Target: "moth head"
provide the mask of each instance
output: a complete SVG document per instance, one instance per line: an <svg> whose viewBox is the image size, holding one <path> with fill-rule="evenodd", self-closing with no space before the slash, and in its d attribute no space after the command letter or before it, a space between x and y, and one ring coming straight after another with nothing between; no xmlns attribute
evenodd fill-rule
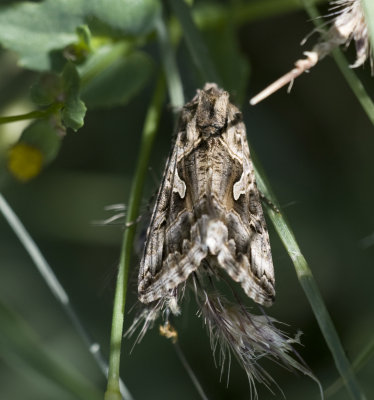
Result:
<svg viewBox="0 0 374 400"><path fill-rule="evenodd" d="M229 104L229 94L225 91L217 87L217 84L206 84L203 90L199 91L198 96L196 115L196 124L199 131L205 139L206 138L218 134L223 131L227 124L227 120Z"/></svg>

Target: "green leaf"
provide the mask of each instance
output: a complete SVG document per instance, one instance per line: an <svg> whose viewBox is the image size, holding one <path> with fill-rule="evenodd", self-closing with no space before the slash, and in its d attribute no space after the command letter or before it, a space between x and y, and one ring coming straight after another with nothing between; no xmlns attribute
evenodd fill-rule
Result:
<svg viewBox="0 0 374 400"><path fill-rule="evenodd" d="M77 27L76 31L79 38L80 38L80 42L82 46L86 47L88 50L91 46L91 33L87 25L84 25Z"/></svg>
<svg viewBox="0 0 374 400"><path fill-rule="evenodd" d="M53 160L56 156L59 150L61 142L61 137L56 130L56 127L53 126L50 120L37 120L28 126L23 132L21 136L20 141L30 145L40 150L43 155L43 164L47 163Z"/></svg>
<svg viewBox="0 0 374 400"><path fill-rule="evenodd" d="M57 49L61 49L70 44L74 43L77 39L75 28L82 24L82 16L77 11L77 7L62 7L62 1L46 1L42 3L19 3L0 9L0 41L3 46L16 52L20 58L19 62L22 66L41 71L51 69L52 65L51 52ZM76 3L79 7L81 1L77 0ZM67 1L66 4L71 2Z"/></svg>
<svg viewBox="0 0 374 400"><path fill-rule="evenodd" d="M135 52L124 58L118 59L88 82L82 90L82 97L89 108L96 107L109 107L124 104L128 101L141 90L151 74L153 65L151 60L145 53Z"/></svg>
<svg viewBox="0 0 374 400"><path fill-rule="evenodd" d="M116 33L120 35L138 35L145 34L154 29L155 18L157 17L160 11L160 4L158 0L84 0L84 11L88 24L93 31L98 33L111 34ZM76 0L69 0L74 2Z"/></svg>
<svg viewBox="0 0 374 400"><path fill-rule="evenodd" d="M73 63L69 62L68 61L61 75L53 74L42 74L38 81L31 89L31 99L37 104L43 106L48 106L52 104L62 104L61 118L66 128L71 128L76 131L84 125L84 118L86 111L86 107L84 103L80 98L80 77L76 67Z"/></svg>
<svg viewBox="0 0 374 400"><path fill-rule="evenodd" d="M76 32L76 28L86 24L93 33L103 34L114 37L146 34L154 28L154 21L158 15L160 6L158 0L48 0L38 3L24 2L0 7L0 43L5 47L19 54L19 65L35 70L44 71L52 69L56 71L61 70L63 64L63 60L60 50L81 40Z"/></svg>
<svg viewBox="0 0 374 400"><path fill-rule="evenodd" d="M57 100L60 95L62 91L62 85L61 76L51 73L44 73L46 74L41 74L36 83L31 86L30 93L31 100L36 104L40 106L47 106L51 104Z"/></svg>
<svg viewBox="0 0 374 400"><path fill-rule="evenodd" d="M65 68L62 75L62 79L63 89L65 96L65 104L62 113L62 120L65 126L71 128L76 131L83 126L84 122L84 118L86 111L86 107L84 103L80 98L80 92L79 94L80 84L80 78L76 68L74 64L68 63Z"/></svg>
<svg viewBox="0 0 374 400"><path fill-rule="evenodd" d="M76 131L84 125L84 118L86 111L86 107L84 103L80 98L80 78L76 66L72 63L68 61L61 75L53 74L42 74L37 83L32 86L31 91L31 97L34 102L41 106L48 106L52 104L62 104L61 118L66 128L71 128Z"/></svg>
<svg viewBox="0 0 374 400"><path fill-rule="evenodd" d="M89 28L86 24L81 26L77 27L76 31L78 39L77 42L65 48L63 54L65 58L77 64L81 64L86 61L86 60L93 50L91 43L91 33Z"/></svg>

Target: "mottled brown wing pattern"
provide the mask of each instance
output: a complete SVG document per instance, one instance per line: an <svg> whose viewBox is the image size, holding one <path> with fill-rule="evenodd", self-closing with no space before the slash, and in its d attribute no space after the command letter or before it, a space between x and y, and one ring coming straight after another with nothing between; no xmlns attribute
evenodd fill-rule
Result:
<svg viewBox="0 0 374 400"><path fill-rule="evenodd" d="M182 111L177 135L174 147L166 167L162 184L159 191L147 235L145 248L140 267L138 292L140 301L147 303L173 295L173 290L186 281L189 275L201 266L203 260L213 268L221 268L235 281L240 283L246 294L259 304L270 305L274 298L274 275L268 234L257 189L244 126L241 114L237 108L229 102L228 93L220 89L214 84L207 84Z"/></svg>
<svg viewBox="0 0 374 400"><path fill-rule="evenodd" d="M164 175L163 181L158 194L148 230L144 251L140 266L138 286L139 299L146 304L168 295L170 291L188 278L183 276L184 271L181 248L183 243L181 226L183 225L184 232L191 230L186 225L190 219L183 213L184 207L185 187L177 175L176 162L179 147L175 146L171 155L168 160Z"/></svg>
<svg viewBox="0 0 374 400"><path fill-rule="evenodd" d="M241 120L241 114L235 106L230 105L228 116L229 125L227 132L226 143L231 143L230 148L234 154L232 159L239 158L241 167L241 175L236 177L232 192L233 200L231 209L226 209L226 225L229 231L229 236L236 244L235 259L235 270L230 274L230 269L225 270L235 281L240 282L247 295L260 304L271 305L275 297L274 280L274 272L268 231L264 217L259 194L256 184L253 166L250 155L244 124ZM236 124L229 124L237 119L241 121Z"/></svg>

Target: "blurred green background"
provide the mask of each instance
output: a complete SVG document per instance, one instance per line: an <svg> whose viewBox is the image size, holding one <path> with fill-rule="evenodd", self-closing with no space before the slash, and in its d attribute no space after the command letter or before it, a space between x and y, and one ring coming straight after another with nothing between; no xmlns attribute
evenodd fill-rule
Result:
<svg viewBox="0 0 374 400"><path fill-rule="evenodd" d="M250 107L247 100L273 80L289 70L302 53L299 42L314 28L304 10L297 8L292 11L254 18L235 26L233 41L225 44L222 39L225 23L204 29L203 33L218 69L228 82L241 89L231 95L243 111L249 140L294 231L298 242L312 269L348 356L351 361L369 344L373 336L374 230L374 128L331 58L327 58L310 73L297 79L290 94L284 89L257 106ZM30 232L63 285L87 330L101 344L104 355L108 354L113 295L123 230L123 224L100 226L93 223L111 216L104 206L127 202L139 148L142 128L160 63L158 46L154 37L148 35L143 48L154 60L153 71L144 86L126 104L88 110L83 127L77 132L69 131L56 158L35 178L26 183L17 182L6 169L6 152L2 151L1 191ZM0 216L0 300L3 307L17 314L32 330L44 348L104 392L105 380L86 348L41 278L27 254L4 219ZM131 353L134 337L123 342L122 376L134 399L199 399L198 395L169 342L159 335L157 325ZM299 328L304 332L299 352L326 388L339 377L309 305L299 284L292 263L269 222L276 277L277 300L267 314L289 325L283 328L294 335ZM193 303L184 302L182 316L175 321L179 334L180 346L210 399L249 399L249 388L245 372L232 359L229 386L226 381L226 369L220 382L220 369L215 367L207 333ZM21 350L1 339L0 374L0 398L5 399L76 399L73 395L53 382L25 361ZM29 102L29 88L36 79L36 73L17 67L15 55L3 49L0 54L0 109L3 116L34 110ZM150 199L157 189L170 147L173 130L173 112L167 99L152 155L141 211L147 216ZM275 365L264 363L288 399L318 399L318 388L310 379L292 374ZM182 39L177 54L186 100L191 99L202 82ZM136 287L139 258L135 252L130 273L125 327L129 326L134 316L128 313L136 301ZM357 375L368 399L374 398L373 372L374 361L370 359ZM369 94L373 94L374 86L368 63L357 72ZM2 139L20 134L21 129L15 123L1 126ZM261 385L256 385L261 399L281 398L281 392L274 386L275 396ZM244 60L250 68L249 80L237 76L235 67ZM343 400L349 398L343 388L330 398ZM242 58L239 62L228 49L237 46ZM235 2L222 1L211 4L231 8ZM147 221L143 217L137 233L145 232ZM194 7L202 6L206 1L195 1ZM347 56L352 62L355 55L348 50ZM303 47L310 50L314 38ZM3 316L0 330L6 330Z"/></svg>

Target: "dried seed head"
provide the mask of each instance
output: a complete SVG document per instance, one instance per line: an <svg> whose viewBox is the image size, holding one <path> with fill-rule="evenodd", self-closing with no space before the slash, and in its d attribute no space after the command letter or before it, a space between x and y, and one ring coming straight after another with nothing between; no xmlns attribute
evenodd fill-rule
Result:
<svg viewBox="0 0 374 400"><path fill-rule="evenodd" d="M221 377L227 364L228 377L230 370L231 354L235 357L245 370L249 381L251 398L258 399L255 382L263 384L271 391L271 385L277 386L275 379L261 366L261 359L267 358L291 371L299 371L316 381L320 388L318 380L294 349L292 343L300 344L300 332L292 339L276 326L279 322L263 313L263 315L254 315L238 300L234 303L227 300L215 289L209 291L205 290L207 276L214 289L214 277L206 271L203 273L197 272L188 279L187 284L194 293L199 309L197 314L202 317L210 336L211 346L215 360L221 368ZM175 343L178 338L178 333L170 323L169 319L171 315L178 315L180 311L179 304L184 296L185 286L181 288L178 287L173 296L164 298L144 306L125 335L130 337L136 330L140 329L135 344L141 341L147 330L152 328L157 319L162 315L164 321L159 328L160 334Z"/></svg>
<svg viewBox="0 0 374 400"><path fill-rule="evenodd" d="M309 70L334 49L339 46L343 45L347 47L353 39L356 49L356 61L351 65L351 69L361 66L371 55L368 27L366 22L361 0L337 0L330 2L330 16L333 16L329 30L323 36L320 42L310 51L304 52L305 58L297 61L294 68L289 72L270 85L250 100L250 105L255 105L284 86L293 82L293 80L303 73Z"/></svg>
<svg viewBox="0 0 374 400"><path fill-rule="evenodd" d="M222 374L227 354L230 362L230 350L244 368L247 374L252 398L258 398L255 385L255 381L262 383L270 390L270 384L276 384L274 379L260 364L261 358L267 358L281 365L289 370L300 371L312 378L319 384L317 380L292 347L292 343L299 343L300 332L294 339L289 337L275 326L276 320L265 315L252 315L243 305L231 303L216 294L207 294L204 290L204 300L200 304L202 316L210 334L211 347L216 357L218 352L218 362L221 366L221 374ZM295 355L300 358L300 362L291 356Z"/></svg>
<svg viewBox="0 0 374 400"><path fill-rule="evenodd" d="M356 62L350 66L354 68L361 66L370 56L370 45L368 29L362 5L360 0L337 0L331 2L331 10L336 12L337 14L334 18L333 25L329 32L332 31L336 31L336 36L342 42L337 44L344 44L348 46L352 40L355 42L356 52Z"/></svg>

